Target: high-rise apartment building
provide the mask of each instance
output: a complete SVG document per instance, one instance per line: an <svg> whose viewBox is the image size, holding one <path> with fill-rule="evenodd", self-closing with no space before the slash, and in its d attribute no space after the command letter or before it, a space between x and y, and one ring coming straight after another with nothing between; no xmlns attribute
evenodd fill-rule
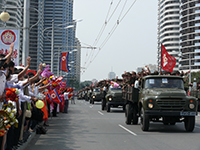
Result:
<svg viewBox="0 0 200 150"><path fill-rule="evenodd" d="M73 0L30 0L30 18L29 22L30 26L29 31L29 55L32 59L30 69L37 70L40 63L45 63L53 66L53 73L56 75L58 71L58 66L59 60L58 55L62 52L70 52L69 57L69 64L71 64L71 69L67 76L69 78L74 78L78 81L80 81L80 52L81 46L79 41L75 37L76 26L76 22L73 18ZM7 6L6 10L10 15L10 19L4 25L2 21L2 27L9 28L20 28L20 42L19 59L20 65L22 62L23 27L23 22L24 16L23 14L24 0L0 0L0 3L5 4L2 6ZM52 19L54 23L54 38L53 57L51 54L51 50L52 46L51 41L52 37ZM66 74L65 72L59 71L59 75L65 76ZM54 60L52 65L51 60L52 56ZM71 24L75 27L68 28ZM5 9L0 7L1 12ZM16 8L9 8L7 7L18 7ZM73 49L77 49L76 51Z"/></svg>
<svg viewBox="0 0 200 150"><path fill-rule="evenodd" d="M45 0L31 0L30 3L30 18L29 23L31 28L29 28L29 54L28 54L31 58L32 59L30 69L37 70L38 64L42 62L42 45L41 41L42 42L38 37L41 37L42 35L40 31L41 31L43 24L43 17L42 17L44 12L42 11L44 7L43 2ZM23 8L24 2L23 0L2 0L0 3L4 4L3 7L8 7L4 10L10 14L10 19L6 22L4 27L7 28L15 28L20 29L20 41L19 58L19 62L21 65L22 61L22 48L23 40L22 42L23 36L23 21L24 17L23 12L24 12ZM3 11L4 9L5 8L1 8L0 11ZM37 48L40 47L40 49ZM13 8L8 8L11 7Z"/></svg>
<svg viewBox="0 0 200 150"><path fill-rule="evenodd" d="M74 48L75 37L75 33L74 28L64 28L66 27L74 24L73 19L73 0L45 0L44 5L44 29L49 28L49 30L44 31L43 48L43 59L46 64L52 65L53 65L53 71L56 75L57 71L58 67L57 67L59 62L58 57L57 58L58 53L63 52L72 51ZM52 19L54 22L54 54L55 55L51 56L51 49L52 23ZM70 55L69 62L73 61L74 57ZM52 59L54 59L53 64L51 64L51 57L55 57ZM63 75L65 73L59 72Z"/></svg>
<svg viewBox="0 0 200 150"><path fill-rule="evenodd" d="M179 62L178 63L179 59L178 55L179 53L179 17L180 1L178 0L159 0L158 3L158 44L157 49L158 47L157 58L157 62L159 67L161 64L161 44L163 44L170 55L174 56L176 59L176 65L174 69L174 70L178 70Z"/></svg>
<svg viewBox="0 0 200 150"><path fill-rule="evenodd" d="M77 81L80 82L80 78L81 68L81 61L80 63L81 57L81 44L79 40L78 39L77 37L75 40L75 46L77 50L77 51L74 52L74 61L75 59L74 63L75 61L74 68L74 73Z"/></svg>
<svg viewBox="0 0 200 150"><path fill-rule="evenodd" d="M44 10L44 5L43 1L45 0L31 0L30 3L30 28L31 26L29 33L29 55L31 58L31 64L30 69L34 70L38 70L39 68L38 69L39 64L43 62L43 58L42 45L43 47L42 38L42 32L41 30L43 29L44 13L43 8ZM33 8L35 9L32 9Z"/></svg>
<svg viewBox="0 0 200 150"><path fill-rule="evenodd" d="M115 79L116 75L117 74L113 72L109 72L108 77L109 80Z"/></svg>
<svg viewBox="0 0 200 150"><path fill-rule="evenodd" d="M1 28L9 29L7 28L12 29L20 29L20 41L19 48L20 46L19 51L19 63L23 62L22 61L22 42L23 32L22 28L23 24L23 9L18 9L8 8L11 7L16 7L20 8L23 7L23 0L0 0L0 3L4 5L0 5L0 13L4 11L8 12L10 15L10 19L5 23L3 23L0 19L1 26L0 24ZM6 5L6 10L5 8Z"/></svg>
<svg viewBox="0 0 200 150"><path fill-rule="evenodd" d="M182 55L180 61L180 70L188 71L190 68L191 66L191 70L194 71L199 71L200 67L200 1L198 0L181 0L180 19L180 50L182 53Z"/></svg>

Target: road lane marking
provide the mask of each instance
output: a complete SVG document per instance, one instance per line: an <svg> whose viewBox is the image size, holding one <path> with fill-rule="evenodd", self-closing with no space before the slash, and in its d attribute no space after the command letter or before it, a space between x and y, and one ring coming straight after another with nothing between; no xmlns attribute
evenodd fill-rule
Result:
<svg viewBox="0 0 200 150"><path fill-rule="evenodd" d="M99 114L104 115L102 112L98 111Z"/></svg>
<svg viewBox="0 0 200 150"><path fill-rule="evenodd" d="M119 126L131 134L135 136L137 136L137 134L136 134L123 126L119 124Z"/></svg>
<svg viewBox="0 0 200 150"><path fill-rule="evenodd" d="M95 106L93 105L88 106L91 108L92 108Z"/></svg>

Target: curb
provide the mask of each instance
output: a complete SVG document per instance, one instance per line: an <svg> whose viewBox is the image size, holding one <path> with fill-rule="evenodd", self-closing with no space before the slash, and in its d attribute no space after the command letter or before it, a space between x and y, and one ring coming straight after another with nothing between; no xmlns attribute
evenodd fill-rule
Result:
<svg viewBox="0 0 200 150"><path fill-rule="evenodd" d="M25 143L22 143L24 144L20 146L17 150L25 150L25 149L29 143L34 137L36 135L36 131L34 132L32 132L32 133L29 137Z"/></svg>

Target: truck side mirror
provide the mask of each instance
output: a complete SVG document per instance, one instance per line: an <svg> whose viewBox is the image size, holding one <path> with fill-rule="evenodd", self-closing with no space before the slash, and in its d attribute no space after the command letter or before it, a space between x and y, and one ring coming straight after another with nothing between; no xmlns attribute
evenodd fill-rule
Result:
<svg viewBox="0 0 200 150"><path fill-rule="evenodd" d="M136 80L134 85L135 86L133 87L137 89L139 86L139 82L140 81Z"/></svg>

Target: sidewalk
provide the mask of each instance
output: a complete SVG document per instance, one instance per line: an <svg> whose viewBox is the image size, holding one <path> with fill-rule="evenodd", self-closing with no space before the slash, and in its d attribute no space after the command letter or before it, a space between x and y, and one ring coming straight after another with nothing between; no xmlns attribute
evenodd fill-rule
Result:
<svg viewBox="0 0 200 150"><path fill-rule="evenodd" d="M36 134L35 132L31 134L31 136L26 143L25 143L19 148L16 150L64 150L66 146L67 145L71 143L71 139L69 143L68 139L70 139L70 136L69 131L72 126L71 122L73 119L71 115L69 115L74 113L73 106L75 106L76 105L72 104L70 105L70 109L68 109L68 113L60 113L56 115L59 117L55 117L49 118L48 124L50 125L47 128L48 130L46 134Z"/></svg>

